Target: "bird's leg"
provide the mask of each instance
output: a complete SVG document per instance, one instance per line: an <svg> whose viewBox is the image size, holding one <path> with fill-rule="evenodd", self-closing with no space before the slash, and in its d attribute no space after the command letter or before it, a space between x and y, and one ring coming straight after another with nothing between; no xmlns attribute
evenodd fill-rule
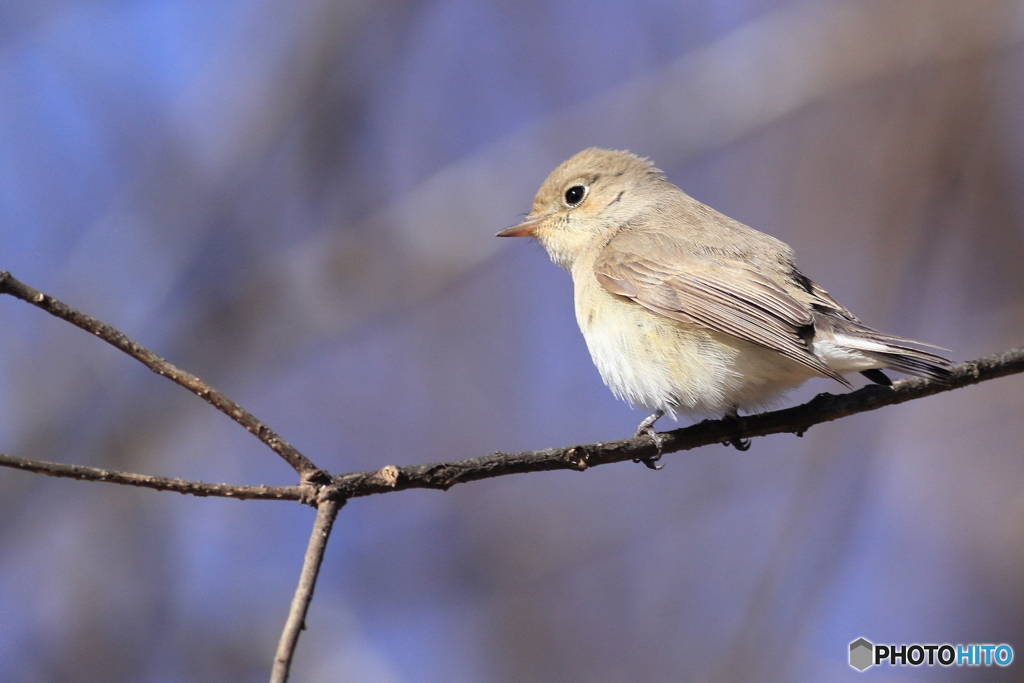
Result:
<svg viewBox="0 0 1024 683"><path fill-rule="evenodd" d="M749 450L751 443L750 439L746 439L738 437L735 437L722 444L727 446L731 445L738 450L742 452ZM734 406L725 414L724 419L734 423L738 432L739 429L739 422L738 409Z"/></svg>
<svg viewBox="0 0 1024 683"><path fill-rule="evenodd" d="M657 450L655 456L644 458L636 458L632 461L639 463L642 462L646 467L656 470L661 469L664 465L656 465L662 454L662 438L655 430L653 426L656 421L665 415L665 410L658 409L642 421L639 425L635 435L636 437L648 435L653 441Z"/></svg>

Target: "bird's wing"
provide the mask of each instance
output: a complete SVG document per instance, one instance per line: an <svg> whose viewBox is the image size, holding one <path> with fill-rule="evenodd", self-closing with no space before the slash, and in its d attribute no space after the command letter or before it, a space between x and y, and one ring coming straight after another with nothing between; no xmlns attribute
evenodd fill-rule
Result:
<svg viewBox="0 0 1024 683"><path fill-rule="evenodd" d="M648 231L621 230L605 246L595 262L595 275L604 288L614 294L630 298L651 311L669 318L705 327L775 351L814 370L818 374L849 384L810 351L809 344L814 335L814 321L810 307L785 291L781 285L736 258L696 255Z"/></svg>

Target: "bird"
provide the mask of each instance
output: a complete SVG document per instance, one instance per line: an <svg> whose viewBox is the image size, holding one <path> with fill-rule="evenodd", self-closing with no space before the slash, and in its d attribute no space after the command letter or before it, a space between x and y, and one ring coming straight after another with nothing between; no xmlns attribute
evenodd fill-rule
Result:
<svg viewBox="0 0 1024 683"><path fill-rule="evenodd" d="M942 356L910 346L932 346L870 328L795 267L793 250L784 242L741 223L692 198L668 180L650 160L631 153L591 147L558 165L542 184L524 221L497 233L499 237L529 236L537 240L554 262L569 271L573 281L575 317L602 380L618 398L652 413L639 424L636 436L647 435L656 441L657 455L641 460L650 468L661 455L661 441L653 425L663 416L738 418L739 412L771 407L788 391L817 376L852 387L844 375L858 372L877 384L892 385L885 368L940 381L949 381L951 362ZM726 442L743 451L750 447L750 440L733 438Z"/></svg>

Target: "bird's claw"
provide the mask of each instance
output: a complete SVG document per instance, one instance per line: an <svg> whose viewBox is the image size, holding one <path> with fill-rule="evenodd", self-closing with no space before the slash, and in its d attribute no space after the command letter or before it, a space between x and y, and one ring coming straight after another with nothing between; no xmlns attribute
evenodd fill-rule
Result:
<svg viewBox="0 0 1024 683"><path fill-rule="evenodd" d="M739 451L744 452L750 449L751 445L751 440L742 438L733 438L728 441L723 443L724 446L732 446Z"/></svg>
<svg viewBox="0 0 1024 683"><path fill-rule="evenodd" d="M638 463L642 463L648 468L656 471L664 468L664 464L655 464L658 459L660 458L660 454L652 457L646 458L642 458L634 459L634 462Z"/></svg>
<svg viewBox="0 0 1024 683"><path fill-rule="evenodd" d="M664 464L654 464L662 457L663 437L654 430L652 426L637 432L636 436L649 436L655 444L656 452L653 456L637 458L632 459L636 463L643 463L648 469L657 470L663 469Z"/></svg>
<svg viewBox="0 0 1024 683"><path fill-rule="evenodd" d="M636 437L647 436L651 438L656 448L656 452L653 456L637 458L632 459L636 463L642 463L648 468L654 470L661 470L665 465L654 464L662 457L663 441L663 437L655 431L653 424L664 415L664 411L659 410L654 413L643 420L640 424L635 435Z"/></svg>
<svg viewBox="0 0 1024 683"><path fill-rule="evenodd" d="M730 445L739 451L744 452L748 450L751 446L751 439L742 437L732 437L727 441L723 442L723 445L728 446ZM734 407L731 411L727 412L723 418L733 423L739 432L741 425L739 416L737 411Z"/></svg>

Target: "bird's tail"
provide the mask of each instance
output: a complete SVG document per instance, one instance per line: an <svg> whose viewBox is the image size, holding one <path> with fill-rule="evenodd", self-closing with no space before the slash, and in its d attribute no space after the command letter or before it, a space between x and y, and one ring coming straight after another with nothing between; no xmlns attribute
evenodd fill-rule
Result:
<svg viewBox="0 0 1024 683"><path fill-rule="evenodd" d="M914 341L878 333L872 330L876 335L871 341L884 344L888 347L884 350L858 349L867 356L874 358L888 367L901 372L934 380L941 382L948 383L951 377L951 361L939 355L907 346L907 343L920 343Z"/></svg>
<svg viewBox="0 0 1024 683"><path fill-rule="evenodd" d="M816 326L820 330L824 327L830 331L835 343L868 359L876 361L880 366L901 372L941 382L950 382L952 362L943 356L916 348L910 345L930 347L945 351L940 347L893 335L883 333L863 325L858 321L849 320L831 315L817 314L816 319ZM871 379L872 374L864 373Z"/></svg>

